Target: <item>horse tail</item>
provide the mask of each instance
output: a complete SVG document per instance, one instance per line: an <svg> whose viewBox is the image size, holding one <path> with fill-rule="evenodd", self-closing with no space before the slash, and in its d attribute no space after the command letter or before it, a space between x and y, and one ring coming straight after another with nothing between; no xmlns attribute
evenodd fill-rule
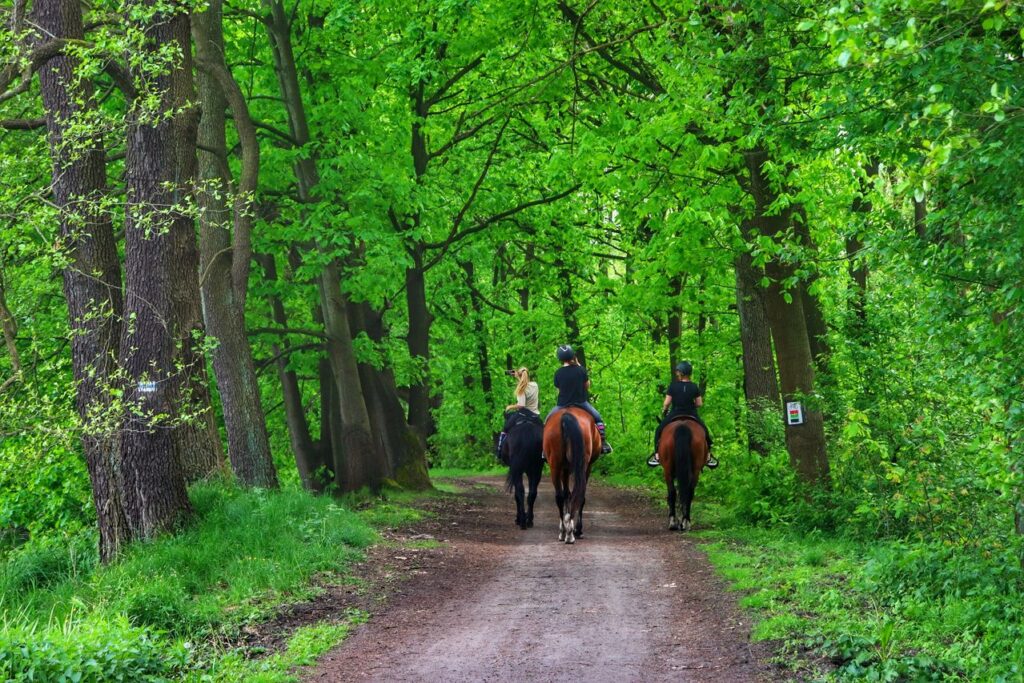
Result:
<svg viewBox="0 0 1024 683"><path fill-rule="evenodd" d="M691 445L692 434L690 428L684 423L679 423L674 434L674 462L675 474L683 500L684 505L688 500L692 486L693 474L693 455Z"/></svg>
<svg viewBox="0 0 1024 683"><path fill-rule="evenodd" d="M573 487L571 495L572 502L571 507L575 511L577 502L581 502L585 497L587 456L584 451L583 436L582 430L576 417L566 410L561 419L561 426L563 438L563 444L567 444L572 453L573 461Z"/></svg>
<svg viewBox="0 0 1024 683"><path fill-rule="evenodd" d="M511 466L506 476L505 485L505 493L513 493L515 486L515 477L521 474L518 472L514 472Z"/></svg>

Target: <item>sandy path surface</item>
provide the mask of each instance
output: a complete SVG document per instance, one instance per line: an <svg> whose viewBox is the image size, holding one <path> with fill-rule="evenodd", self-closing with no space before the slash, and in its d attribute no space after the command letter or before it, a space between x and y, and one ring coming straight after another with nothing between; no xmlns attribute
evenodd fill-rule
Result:
<svg viewBox="0 0 1024 683"><path fill-rule="evenodd" d="M683 534L668 532L661 512L634 493L597 486L589 488L584 535L573 547L557 542L557 519L549 482L542 482L534 529L521 531L513 525L514 502L500 490L498 480L480 480L440 513L433 530L448 543L444 550L418 559L399 589L369 620L304 678L310 681L773 681L772 669L758 659L768 654L749 645L749 624L713 572L698 545Z"/></svg>

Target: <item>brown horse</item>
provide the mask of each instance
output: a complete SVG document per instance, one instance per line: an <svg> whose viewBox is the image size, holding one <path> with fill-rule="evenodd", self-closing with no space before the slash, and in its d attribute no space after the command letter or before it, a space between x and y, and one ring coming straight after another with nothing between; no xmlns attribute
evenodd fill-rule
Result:
<svg viewBox="0 0 1024 683"><path fill-rule="evenodd" d="M593 462L599 457L601 449L600 433L591 415L582 408L572 406L558 410L546 420L543 436L544 452L547 458L559 513L559 540L571 545L583 532L583 512L587 482ZM573 482L570 488L570 474Z"/></svg>
<svg viewBox="0 0 1024 683"><path fill-rule="evenodd" d="M702 469L707 461L708 455L706 432L700 424L693 419L682 417L666 426L661 436L658 448L659 458L663 469L668 491L667 498L669 509L669 529L686 531L691 528L690 512L696 486ZM680 518L676 518L676 507L677 485L680 498Z"/></svg>

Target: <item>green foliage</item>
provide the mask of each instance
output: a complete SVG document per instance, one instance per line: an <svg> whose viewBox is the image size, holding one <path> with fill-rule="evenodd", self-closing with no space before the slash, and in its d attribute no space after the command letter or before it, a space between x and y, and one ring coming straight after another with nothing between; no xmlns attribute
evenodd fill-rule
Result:
<svg viewBox="0 0 1024 683"><path fill-rule="evenodd" d="M784 653L779 662L806 674L814 669L814 660L798 653L823 652L837 668L827 678L841 680L1016 680L1022 673L1021 633L1024 626L1024 573L1015 559L1017 550L966 549L941 543L928 544L899 541L865 543L823 534L795 534L786 528L755 528L736 523L712 506L713 530L698 533L707 540L708 556L733 587L745 593L740 604L756 612L755 638L782 641Z"/></svg>
<svg viewBox="0 0 1024 683"><path fill-rule="evenodd" d="M6 625L0 633L0 677L8 681L34 681L60 683L106 683L112 681L156 683L175 679L189 665L190 657L187 647L165 643L146 629L132 627L122 617L74 623L74 628L64 631L50 629L40 634L32 627Z"/></svg>
<svg viewBox="0 0 1024 683"><path fill-rule="evenodd" d="M156 680L186 666L182 643L227 636L248 621L263 618L281 605L311 597L318 589L312 585L313 577L334 581L378 537L367 520L389 521L410 519L411 513L394 505L377 514L372 506L358 514L329 499L297 491L243 491L218 485L202 485L191 491L198 522L178 535L134 546L121 560L107 567L95 567L95 540L91 533L60 543L34 540L13 551L1 567L4 650L13 668L70 666L73 671L91 671L93 657L102 664L92 680ZM116 679L122 669L132 674Z"/></svg>

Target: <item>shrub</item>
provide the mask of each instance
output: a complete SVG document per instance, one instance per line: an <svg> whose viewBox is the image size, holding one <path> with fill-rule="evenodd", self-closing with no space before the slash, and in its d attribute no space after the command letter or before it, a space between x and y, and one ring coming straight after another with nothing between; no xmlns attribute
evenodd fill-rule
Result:
<svg viewBox="0 0 1024 683"><path fill-rule="evenodd" d="M123 618L107 622L95 621L77 623L61 632L36 633L30 628L8 628L0 632L0 679L10 681L41 681L59 683L105 683L113 681L146 682L167 681L187 667L189 656L184 646L173 646L152 635L148 630L132 627Z"/></svg>

